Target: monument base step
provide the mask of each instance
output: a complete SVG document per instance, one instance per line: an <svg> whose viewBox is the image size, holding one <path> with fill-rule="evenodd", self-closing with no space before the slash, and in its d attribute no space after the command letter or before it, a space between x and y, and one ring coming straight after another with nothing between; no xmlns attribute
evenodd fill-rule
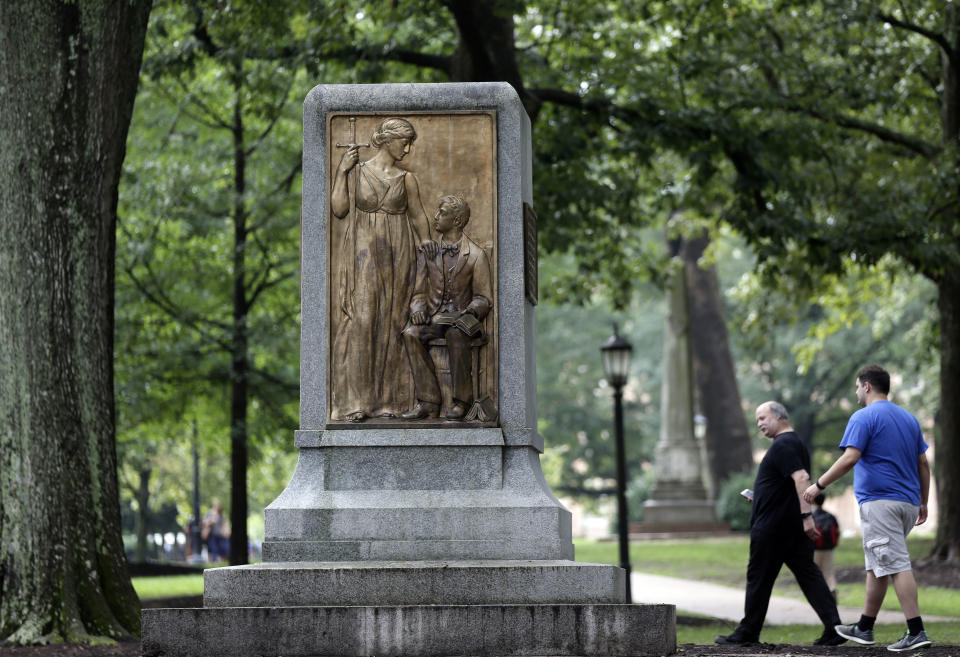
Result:
<svg viewBox="0 0 960 657"><path fill-rule="evenodd" d="M619 656L668 655L676 651L676 607L664 604L640 605L435 605L413 606L232 607L189 609L144 609L142 652L144 657L302 657L311 656L376 657L523 656Z"/></svg>
<svg viewBox="0 0 960 657"><path fill-rule="evenodd" d="M204 574L204 607L368 606L531 604L621 604L625 598L625 572L616 566L568 561L504 561L386 562L306 562L268 563L207 569Z"/></svg>

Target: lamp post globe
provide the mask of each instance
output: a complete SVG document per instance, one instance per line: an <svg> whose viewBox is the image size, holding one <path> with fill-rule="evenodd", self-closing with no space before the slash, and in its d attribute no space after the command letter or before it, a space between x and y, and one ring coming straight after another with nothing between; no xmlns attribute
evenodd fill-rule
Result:
<svg viewBox="0 0 960 657"><path fill-rule="evenodd" d="M627 382L632 354L632 345L618 334L618 327L614 324L614 333L601 348L606 379L610 385L616 389L621 388Z"/></svg>

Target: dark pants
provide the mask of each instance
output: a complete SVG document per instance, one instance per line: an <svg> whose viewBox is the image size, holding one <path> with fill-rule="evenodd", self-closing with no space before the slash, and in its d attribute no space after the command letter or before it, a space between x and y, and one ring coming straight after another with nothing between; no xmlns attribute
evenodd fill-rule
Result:
<svg viewBox="0 0 960 657"><path fill-rule="evenodd" d="M221 557L225 559L229 559L230 545L230 539L221 535L211 534L208 539L208 557L211 562L218 561Z"/></svg>
<svg viewBox="0 0 960 657"><path fill-rule="evenodd" d="M841 623L835 600L828 587L820 570L813 561L813 542L804 534L800 533L789 536L752 533L746 586L745 615L736 632L751 640L758 640L765 619L774 583L784 563L793 573L806 598L818 615L827 630Z"/></svg>
<svg viewBox="0 0 960 657"><path fill-rule="evenodd" d="M402 335L405 348L413 376L416 400L442 405L442 398L433 363L428 351L428 342L441 337L446 339L452 385L452 396L455 401L459 401L467 405L472 402L471 349L471 338L458 329L449 325L430 324L422 325L408 324Z"/></svg>

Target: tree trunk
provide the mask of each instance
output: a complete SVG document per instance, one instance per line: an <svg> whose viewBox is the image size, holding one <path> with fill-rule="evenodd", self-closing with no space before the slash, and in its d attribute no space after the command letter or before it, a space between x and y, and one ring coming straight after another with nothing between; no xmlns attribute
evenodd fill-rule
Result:
<svg viewBox="0 0 960 657"><path fill-rule="evenodd" d="M960 471L960 398L960 308L960 273L955 271L942 278L938 285L940 324L940 422L939 431L935 437L935 480L939 510L936 540L932 555L953 561L960 561L960 479L957 475Z"/></svg>
<svg viewBox="0 0 960 657"><path fill-rule="evenodd" d="M939 509L937 535L932 555L951 560L960 560L960 446L957 432L960 428L960 328L960 274L953 268L937 278L940 338L940 415L939 432L935 437L935 479ZM960 166L957 153L960 148L960 8L952 6L944 10L946 18L944 33L951 48L949 53L941 51L943 70L943 91L941 95L941 115L944 146L948 155L954 161L943 165ZM960 213L953 212L954 226L960 221ZM960 189L954 188L954 200L960 196ZM955 248L960 247L960 241L955 237Z"/></svg>
<svg viewBox="0 0 960 657"><path fill-rule="evenodd" d="M715 500L719 487L730 476L748 469L753 465L751 440L744 418L723 312L716 271L713 266L702 268L697 263L709 243L709 237L703 236L684 241L680 251L685 263L688 283L688 299L692 333L693 366L698 406L707 421L705 440L711 487L710 494Z"/></svg>
<svg viewBox="0 0 960 657"><path fill-rule="evenodd" d="M17 643L84 639L94 635L127 638L139 632L139 604L126 568L120 530L113 391L113 284L117 188L136 88L150 3L126 0L98 1L19 0L0 3L0 312L0 612L0 638Z"/></svg>
<svg viewBox="0 0 960 657"><path fill-rule="evenodd" d="M230 565L241 565L248 563L247 536L247 467L248 463L247 442L248 380L249 376L247 319L248 307L246 280L247 211L244 198L246 181L245 174L246 157L241 106L242 98L242 71L237 69L235 79L235 100L233 120L234 160L234 199L233 326L231 342L231 452ZM243 64L237 63L238 69Z"/></svg>
<svg viewBox="0 0 960 657"><path fill-rule="evenodd" d="M136 492L137 506L135 525L136 545L134 557L135 563L145 563L147 558L147 536L149 524L149 502L150 498L149 485L153 470L147 466L142 466L139 470L139 485Z"/></svg>
<svg viewBox="0 0 960 657"><path fill-rule="evenodd" d="M497 9L496 3L489 0L446 0L446 4L457 24L458 42L451 64L450 79L455 82L505 81L513 86L533 123L543 103L525 90L515 54L514 26L512 13Z"/></svg>

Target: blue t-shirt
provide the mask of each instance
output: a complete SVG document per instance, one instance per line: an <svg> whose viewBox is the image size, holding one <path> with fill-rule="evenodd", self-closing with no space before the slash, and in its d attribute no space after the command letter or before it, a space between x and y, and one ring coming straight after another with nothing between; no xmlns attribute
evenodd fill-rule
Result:
<svg viewBox="0 0 960 657"><path fill-rule="evenodd" d="M857 411L851 416L840 444L840 448L855 447L863 453L854 468L854 491L859 504L875 500L898 500L917 505L921 505L921 489L918 468L918 457L928 449L918 422L912 414L889 401L876 401Z"/></svg>

